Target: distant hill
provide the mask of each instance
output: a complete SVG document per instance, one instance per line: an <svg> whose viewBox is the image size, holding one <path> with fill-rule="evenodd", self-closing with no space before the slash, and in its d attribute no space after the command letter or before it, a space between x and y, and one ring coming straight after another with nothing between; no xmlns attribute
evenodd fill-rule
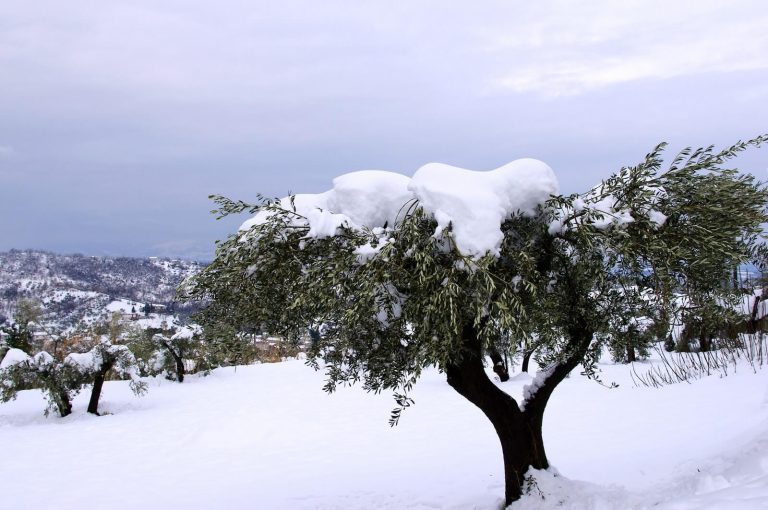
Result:
<svg viewBox="0 0 768 510"><path fill-rule="evenodd" d="M8 252L0 252L0 323L11 319L15 311L17 299L25 298L40 301L45 313L44 322L59 328L71 327L84 319L93 319L105 315L107 304L118 299L161 305L181 316L186 316L195 310L192 306L173 303L176 288L183 279L201 270L205 265L199 262L161 258L100 257L80 255L61 255L37 250L12 250Z"/></svg>

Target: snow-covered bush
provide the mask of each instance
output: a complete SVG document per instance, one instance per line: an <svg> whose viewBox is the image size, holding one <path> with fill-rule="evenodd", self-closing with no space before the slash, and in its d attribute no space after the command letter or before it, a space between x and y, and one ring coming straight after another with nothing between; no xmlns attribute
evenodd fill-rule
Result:
<svg viewBox="0 0 768 510"><path fill-rule="evenodd" d="M173 378L179 382L183 382L187 369L186 363L196 356L200 343L200 328L195 326L183 326L172 334L155 333L150 339L156 350L152 358L152 369L161 368L168 378Z"/></svg>
<svg viewBox="0 0 768 510"><path fill-rule="evenodd" d="M71 364L60 362L43 350L33 356L28 355L19 349L9 349L0 365L0 401L5 402L15 399L18 391L31 388L40 388L48 402L48 406L45 412L46 416L54 409L63 418L72 412L72 399L81 389L87 380L80 371Z"/></svg>
<svg viewBox="0 0 768 510"><path fill-rule="evenodd" d="M113 345L107 337L103 337L99 343L89 351L85 353L71 353L64 360L64 364L70 367L79 373L83 381L88 381L92 383L92 390L87 411L98 415L98 405L104 382L108 374L112 371L122 378L126 378L130 380L129 386L136 395L143 395L146 391L146 383L140 380L135 357L126 345Z"/></svg>
<svg viewBox="0 0 768 510"><path fill-rule="evenodd" d="M13 321L0 327L5 337L4 341L7 347L23 350L24 352L31 353L35 351L35 346L33 346L34 330L43 313L40 303L34 300L21 298L16 305L16 310L13 316Z"/></svg>

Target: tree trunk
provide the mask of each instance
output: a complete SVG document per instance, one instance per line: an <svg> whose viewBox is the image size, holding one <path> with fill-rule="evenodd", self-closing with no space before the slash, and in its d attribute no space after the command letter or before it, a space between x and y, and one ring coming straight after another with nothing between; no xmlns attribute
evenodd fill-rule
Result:
<svg viewBox="0 0 768 510"><path fill-rule="evenodd" d="M101 365L100 370L96 373L87 411L92 414L99 415L98 410L98 405L101 393L107 372L113 367L113 363L106 363Z"/></svg>
<svg viewBox="0 0 768 510"><path fill-rule="evenodd" d="M181 357L175 356L174 355L175 363L176 363L177 377L178 382L183 383L184 378L185 374L185 369L183 361Z"/></svg>
<svg viewBox="0 0 768 510"><path fill-rule="evenodd" d="M678 340L675 344L675 352L682 353L686 352L690 352L689 341L688 334L685 329L684 329L679 336Z"/></svg>
<svg viewBox="0 0 768 510"><path fill-rule="evenodd" d="M505 499L507 505L521 497L526 473L530 467L537 469L546 469L549 465L544 449L541 431L543 413L524 413L513 398L500 389L487 377L483 363L481 344L473 327L465 327L462 333L464 350L461 359L446 366L447 381L456 391L478 407L492 423L501 443L505 472Z"/></svg>
<svg viewBox="0 0 768 510"><path fill-rule="evenodd" d="M521 367L521 371L527 373L529 370L529 366L530 360L535 349L530 349L532 350L525 351L524 354Z"/></svg>
<svg viewBox="0 0 768 510"><path fill-rule="evenodd" d="M493 370L499 377L500 381L505 382L510 378L507 365L504 359L498 351L498 350L494 348L490 348L488 352L493 364Z"/></svg>
<svg viewBox="0 0 768 510"><path fill-rule="evenodd" d="M183 383L184 378L185 374L185 369L182 357L176 353L174 349L165 341L164 344L169 352L173 358L175 363L177 372L176 377L178 382Z"/></svg>
<svg viewBox="0 0 768 510"><path fill-rule="evenodd" d="M87 412L92 414L99 415L98 410L98 404L104 381L104 376L102 372L98 372L95 376L94 382L88 406Z"/></svg>
<svg viewBox="0 0 768 510"><path fill-rule="evenodd" d="M72 407L69 394L64 388L59 390L55 390L55 396L54 394L55 404L61 417L65 417L72 413Z"/></svg>
<svg viewBox="0 0 768 510"><path fill-rule="evenodd" d="M711 342L710 337L707 331L702 327L701 333L699 338L700 352L707 352L711 350Z"/></svg>
<svg viewBox="0 0 768 510"><path fill-rule="evenodd" d="M627 345L626 348L627 363L632 363L636 361L636 356L634 347L631 345Z"/></svg>

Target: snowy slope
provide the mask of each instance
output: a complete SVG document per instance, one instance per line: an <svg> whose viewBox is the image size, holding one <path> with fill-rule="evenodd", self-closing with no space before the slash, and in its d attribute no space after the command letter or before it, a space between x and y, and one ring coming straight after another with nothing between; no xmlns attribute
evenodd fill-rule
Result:
<svg viewBox="0 0 768 510"><path fill-rule="evenodd" d="M503 495L501 454L493 430L483 415L449 388L440 373L428 371L412 393L418 404L406 411L397 428L386 425L392 403L388 395L368 395L358 388L345 388L330 397L320 390L324 377L295 360L283 363L220 369L208 377L193 376L182 385L159 379L150 381L149 394L139 400L131 395L125 382L106 382L102 408L112 414L100 417L86 415L87 394L77 397L74 414L66 419L42 417L43 404L39 391L23 391L16 402L0 405L0 509L62 509L93 508L366 509L499 508ZM621 387L611 390L574 375L556 390L545 419L545 439L550 459L562 475L536 473L538 490L512 508L609 509L613 508L712 509L768 508L768 369L754 374L745 369L722 380L714 377L661 389L633 388L627 366L603 365L603 381L617 381ZM530 377L523 373L501 387L518 397Z"/></svg>
<svg viewBox="0 0 768 510"><path fill-rule="evenodd" d="M121 298L123 303L132 303L136 310L140 312L145 303L169 305L175 296L175 289L183 279L199 271L204 265L197 262L153 258L143 259L123 257L92 257L81 255L64 255L32 250L12 250L8 252L0 252L0 323L13 320L18 299L30 299L41 304L43 312L42 329L46 331L59 331L106 318L105 308L116 299ZM175 312L186 317L197 307L175 303ZM131 306L127 306L126 312L130 311Z"/></svg>

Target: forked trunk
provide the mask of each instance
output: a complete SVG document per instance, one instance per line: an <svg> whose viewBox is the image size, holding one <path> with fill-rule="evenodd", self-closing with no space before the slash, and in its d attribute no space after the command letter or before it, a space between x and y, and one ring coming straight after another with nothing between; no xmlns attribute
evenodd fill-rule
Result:
<svg viewBox="0 0 768 510"><path fill-rule="evenodd" d="M447 366L446 373L448 382L455 390L474 404L488 417L495 429L501 444L505 470L505 499L507 504L521 498L525 475L529 468L544 469L549 466L544 449L541 431L542 417L543 413L525 413L521 411L516 401L506 393L498 388L488 377L484 367L480 342L474 329L469 327L464 329L463 336L465 350L461 359Z"/></svg>
<svg viewBox="0 0 768 510"><path fill-rule="evenodd" d="M537 376L541 378L537 383L538 389L524 401L525 409L521 410L516 400L497 387L487 376L484 368L482 346L475 327L465 326L462 332L462 357L446 366L447 381L456 391L478 407L492 423L501 443L505 472L505 500L507 506L522 496L526 473L530 468L547 469L549 465L544 446L542 432L544 410L553 391L578 364L584 357L589 347L593 334L582 317L578 317L567 331L571 348L570 355Z"/></svg>
<svg viewBox="0 0 768 510"><path fill-rule="evenodd" d="M164 344L174 360L176 367L176 377L178 382L183 383L184 378L185 374L185 369L182 357L165 341Z"/></svg>

